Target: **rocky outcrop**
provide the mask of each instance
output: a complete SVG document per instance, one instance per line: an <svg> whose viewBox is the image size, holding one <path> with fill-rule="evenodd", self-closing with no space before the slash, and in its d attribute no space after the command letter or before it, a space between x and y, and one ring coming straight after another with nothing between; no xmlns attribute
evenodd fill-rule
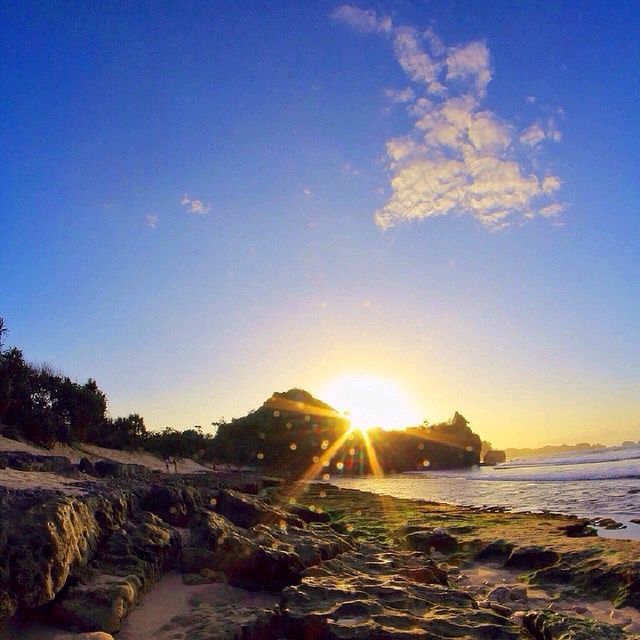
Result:
<svg viewBox="0 0 640 640"><path fill-rule="evenodd" d="M186 486L174 486L156 483L152 485L143 502L144 509L159 516L164 521L175 526L184 527L188 525L196 507L201 506L202 502L200 494L194 487Z"/></svg>
<svg viewBox="0 0 640 640"><path fill-rule="evenodd" d="M117 462L113 460L97 460L94 465L96 473L101 477L126 478L145 476L150 474L149 468L138 464L130 464Z"/></svg>
<svg viewBox="0 0 640 640"><path fill-rule="evenodd" d="M0 452L0 468L9 468L21 471L67 473L73 471L73 466L69 458L62 456L56 456L38 455L20 451L14 452Z"/></svg>
<svg viewBox="0 0 640 640"><path fill-rule="evenodd" d="M278 526L282 523L303 528L305 525L302 519L296 515L288 513L259 499L233 490L221 491L214 509L237 526L246 529L261 524Z"/></svg>
<svg viewBox="0 0 640 640"><path fill-rule="evenodd" d="M56 600L51 610L54 620L63 627L91 631L117 632L120 628L122 621L167 566L174 563L179 553L180 539L176 531L153 514L142 512L111 535L87 569L79 571L73 580L74 584Z"/></svg>
<svg viewBox="0 0 640 640"><path fill-rule="evenodd" d="M5 496L1 510L2 534L0 540L0 623L20 608L34 608L51 601L66 583L73 570L89 561L104 538L126 521L128 514L128 503L124 493L115 491L108 495L80 498L42 492L34 492L16 496Z"/></svg>
<svg viewBox="0 0 640 640"><path fill-rule="evenodd" d="M313 530L287 525L283 521L276 527L260 524L250 529L240 528L220 514L202 510L194 519L189 542L182 552L182 568L184 572L221 571L225 576L229 584L251 590L279 590L285 586L299 582L301 573L304 569L352 548L353 544L327 526L317 525ZM258 500L251 502L252 506L257 506Z"/></svg>
<svg viewBox="0 0 640 640"><path fill-rule="evenodd" d="M507 560L513 551L514 545L511 543L502 539L498 539L487 544L477 551L475 555L475 560L483 562L503 562Z"/></svg>
<svg viewBox="0 0 640 640"><path fill-rule="evenodd" d="M640 568L634 543L585 538L588 522L547 514L513 514L377 496L323 485L273 486L265 491L263 481L252 474L183 477L133 476L86 480L81 485L84 495L64 496L53 491L0 492L0 614L4 620L18 609L25 618L35 609L68 629L117 634L126 616L167 568L177 565L183 574L164 577L180 587L204 590L189 612L170 620L172 639L207 640L212 636L237 640L352 639L405 640L409 635L430 640L447 637L474 640L541 640L626 639L638 625L624 609L619 625L630 632L615 636L617 628L582 617L543 610L551 601L540 596L550 584L554 593L553 608L559 608L556 597L575 598L578 593L610 598L614 605L640 608ZM241 489L261 492L250 496Z"/></svg>
<svg viewBox="0 0 640 640"><path fill-rule="evenodd" d="M459 545L457 539L445 530L439 529L428 531L417 531L410 533L406 536L406 542L409 548L430 553L438 552L444 554L451 554L457 552Z"/></svg>
<svg viewBox="0 0 640 640"><path fill-rule="evenodd" d="M513 550L505 562L505 567L518 569L535 570L554 565L560 560L560 555L555 551L550 549L537 546L530 546L528 547L520 547Z"/></svg>
<svg viewBox="0 0 640 640"><path fill-rule="evenodd" d="M462 637L472 640L478 639L513 640L524 638L519 627L505 617L488 610L480 610L476 602L469 594L448 586L446 572L440 569L423 553L396 551L377 545L362 545L359 550L345 553L334 559L306 571L300 584L284 589L280 603L282 635L288 638L319 638L353 640L369 638L406 639L408 635L425 638Z"/></svg>

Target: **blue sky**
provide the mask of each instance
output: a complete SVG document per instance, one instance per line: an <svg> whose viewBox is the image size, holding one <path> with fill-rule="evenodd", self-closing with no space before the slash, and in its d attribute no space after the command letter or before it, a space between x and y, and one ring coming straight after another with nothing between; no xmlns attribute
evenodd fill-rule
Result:
<svg viewBox="0 0 640 640"><path fill-rule="evenodd" d="M633 2L413 2L365 3L139 3L4 2L2 8L0 138L0 311L11 330L10 339L33 360L51 362L76 379L95 377L108 394L113 415L139 410L151 427L205 425L221 416L238 416L257 406L273 391L301 385L314 392L344 373L361 372L384 376L400 384L430 421L462 411L481 435L499 445L640 439L640 175L639 120L640 76L639 5Z"/></svg>

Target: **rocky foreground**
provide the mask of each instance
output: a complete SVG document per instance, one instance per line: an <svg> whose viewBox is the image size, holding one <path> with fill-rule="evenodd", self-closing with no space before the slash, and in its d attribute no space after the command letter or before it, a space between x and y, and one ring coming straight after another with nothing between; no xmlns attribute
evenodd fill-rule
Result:
<svg viewBox="0 0 640 640"><path fill-rule="evenodd" d="M385 497L326 485L286 485L277 480L245 474L202 474L178 477L113 462L78 464L5 454L0 463L15 471L55 473L72 483L73 491L0 488L0 624L4 625L4 638L18 638L34 619L69 631L69 638L106 638L121 632L124 638L139 638L125 619L135 608L153 600L155 591L168 579L176 593L194 593L177 615L155 610L151 637L159 640L256 639L390 639L575 640L640 638L640 542L599 539L587 521L556 515L512 514Z"/></svg>

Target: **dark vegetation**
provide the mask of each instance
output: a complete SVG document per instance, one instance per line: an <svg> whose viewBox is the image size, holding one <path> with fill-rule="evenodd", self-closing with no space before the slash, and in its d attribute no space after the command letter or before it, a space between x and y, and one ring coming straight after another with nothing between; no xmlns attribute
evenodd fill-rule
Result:
<svg viewBox="0 0 640 640"><path fill-rule="evenodd" d="M167 460L190 458L207 463L226 462L254 467L291 476L334 474L361 475L375 472L378 468L386 473L416 470L468 467L479 463L482 445L480 437L472 432L466 419L457 412L449 422L408 428L403 431L370 430L365 434L352 428L345 417L304 390L292 389L284 393L276 393L258 409L241 418L214 423L217 433L206 433L198 426L180 431L169 428L159 431L148 431L139 414L113 418L108 415L106 395L92 378L81 384L45 365L37 365L27 362L18 347L5 348L6 327L0 317L0 422L4 425L4 435L23 438L48 448L57 443L87 442L114 449L144 449Z"/></svg>

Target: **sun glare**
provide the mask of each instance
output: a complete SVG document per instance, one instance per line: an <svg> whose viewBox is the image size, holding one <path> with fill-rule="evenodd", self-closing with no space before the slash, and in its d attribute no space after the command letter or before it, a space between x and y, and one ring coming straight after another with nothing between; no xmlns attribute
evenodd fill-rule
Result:
<svg viewBox="0 0 640 640"><path fill-rule="evenodd" d="M364 430L374 427L390 428L411 426L422 423L422 417L414 402L400 385L391 379L369 374L348 374L332 380L319 393L319 397L350 418L352 426Z"/></svg>

